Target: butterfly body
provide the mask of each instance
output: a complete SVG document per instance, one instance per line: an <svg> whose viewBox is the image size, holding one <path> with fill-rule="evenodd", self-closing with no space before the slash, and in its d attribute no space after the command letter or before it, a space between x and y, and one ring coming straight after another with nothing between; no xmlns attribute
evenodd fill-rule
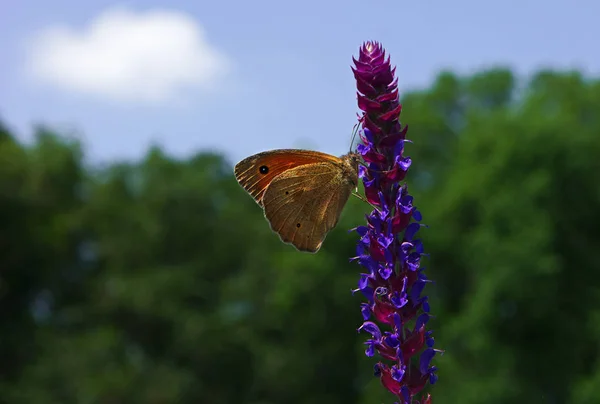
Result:
<svg viewBox="0 0 600 404"><path fill-rule="evenodd" d="M235 167L235 175L238 182L255 200L263 208L265 216L271 227L280 237L282 241L294 245L299 251L318 252L327 234L337 223L344 206L358 183L358 168L359 154L351 153L338 157L320 152L296 149L279 149L256 154L241 161Z"/></svg>

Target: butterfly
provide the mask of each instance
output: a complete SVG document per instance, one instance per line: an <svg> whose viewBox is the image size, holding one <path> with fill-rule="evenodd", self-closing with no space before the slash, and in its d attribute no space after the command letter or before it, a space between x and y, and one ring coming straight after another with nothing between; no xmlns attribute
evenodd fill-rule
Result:
<svg viewBox="0 0 600 404"><path fill-rule="evenodd" d="M315 253L319 250L329 231L334 228L347 201L358 183L358 167L360 155L354 152L338 157L321 152L296 149L278 149L255 154L239 162L234 169L236 180L254 199L262 208L272 230L278 234L284 243L291 244L300 251Z"/></svg>

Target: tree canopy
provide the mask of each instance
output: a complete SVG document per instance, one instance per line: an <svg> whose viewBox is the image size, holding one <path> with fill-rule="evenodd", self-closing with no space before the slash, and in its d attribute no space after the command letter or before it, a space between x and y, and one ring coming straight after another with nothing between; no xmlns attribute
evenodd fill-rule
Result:
<svg viewBox="0 0 600 404"><path fill-rule="evenodd" d="M364 358L364 337L355 331L361 320L359 298L351 294L359 278L359 267L348 259L354 254L357 235L346 231L363 223L370 206L353 197L318 254L303 254L281 243L266 223L259 208L234 181L231 162L219 154L201 152L186 160L166 155L160 148L152 147L141 162L116 162L102 168L88 166L80 144L49 128L37 127L35 143L24 144L4 125L0 127L0 404L97 404L235 403L254 404L368 404L394 401L373 376L374 359ZM600 135L600 83L575 72L541 71L525 82L505 69L494 69L463 77L443 71L429 89L404 95L402 121L408 125L408 153L414 161L407 181L428 229L422 230L429 277L436 282L428 287L437 347L447 351L436 359L440 381L430 390L435 404L574 403L600 403Z"/></svg>

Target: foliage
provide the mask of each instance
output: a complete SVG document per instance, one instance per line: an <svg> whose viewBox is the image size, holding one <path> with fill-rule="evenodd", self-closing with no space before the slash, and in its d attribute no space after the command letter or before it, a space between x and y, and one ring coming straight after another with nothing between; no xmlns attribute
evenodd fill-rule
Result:
<svg viewBox="0 0 600 404"><path fill-rule="evenodd" d="M270 231L257 206L235 183L230 162L220 155L201 153L187 160L174 159L153 147L141 162L115 163L104 169L86 167L79 144L41 127L33 145L20 144L5 126L0 133L0 403L88 404L237 403L258 404L369 403L392 402L370 371L361 336L352 332L360 325L359 298L347 292L356 287L359 267L346 259L355 253L356 234L346 231L362 223L370 207L355 197L350 201L339 224L316 255L298 253ZM592 403L600 401L600 248L600 180L600 84L575 73L540 72L527 83L521 83L507 70L497 69L462 78L445 71L429 89L404 96L402 120L410 126L407 152L414 159L409 184L429 227L421 231L429 255L428 274L436 283L429 286L436 343L447 352L436 359L440 380L431 390L434 404L505 403L509 402Z"/></svg>

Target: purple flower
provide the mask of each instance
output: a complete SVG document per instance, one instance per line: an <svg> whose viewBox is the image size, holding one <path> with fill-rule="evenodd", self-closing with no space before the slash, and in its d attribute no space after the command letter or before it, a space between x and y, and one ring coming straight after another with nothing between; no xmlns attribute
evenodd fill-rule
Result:
<svg viewBox="0 0 600 404"><path fill-rule="evenodd" d="M419 398L420 393L427 384L436 382L436 368L430 364L438 350L433 348L434 342L431 330L427 330L426 325L430 317L427 297L421 294L428 281L421 266L421 258L424 254L422 242L416 237L420 227L421 214L414 205L413 197L408 193L407 184L401 184L412 162L410 158L403 155L406 140L407 126L402 126L399 120L401 110L395 73L381 45L376 42L366 42L360 49L358 60L354 59L353 71L357 84L358 105L362 112L360 119L362 126L361 137L363 143L356 148L367 165L358 172L365 187L365 197L375 208L367 218L367 225L356 228L360 238L357 244L357 256L353 258L366 270L361 275L358 289L367 300L361 304L361 313L365 321L357 331L371 335L366 341L365 355L371 357L378 353L380 360L375 366L375 375L379 377L384 387L396 395L400 404L431 404L430 394Z"/></svg>

